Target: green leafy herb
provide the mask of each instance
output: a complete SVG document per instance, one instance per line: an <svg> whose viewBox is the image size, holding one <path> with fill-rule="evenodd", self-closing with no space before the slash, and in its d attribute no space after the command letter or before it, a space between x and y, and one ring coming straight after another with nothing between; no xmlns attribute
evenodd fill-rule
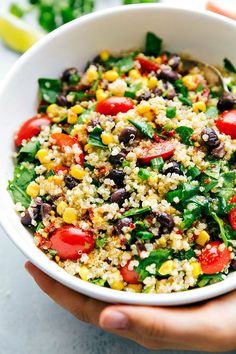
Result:
<svg viewBox="0 0 236 354"><path fill-rule="evenodd" d="M103 248L105 246L107 239L106 237L99 237L98 239L97 237L95 244L95 248L100 249L98 248Z"/></svg>
<svg viewBox="0 0 236 354"><path fill-rule="evenodd" d="M193 143L190 139L191 136L193 132L193 129L185 126L181 126L177 128L176 127L176 131L179 136L180 136L181 140L181 142L187 145L192 145Z"/></svg>
<svg viewBox="0 0 236 354"><path fill-rule="evenodd" d="M213 160L212 162L211 160L209 167L204 171L205 175L206 175L213 178L218 179L219 179L220 175L221 165L221 161L219 160Z"/></svg>
<svg viewBox="0 0 236 354"><path fill-rule="evenodd" d="M193 179L194 179L200 175L201 173L201 171L195 166L187 170L186 174L187 176L192 178Z"/></svg>
<svg viewBox="0 0 236 354"><path fill-rule="evenodd" d="M87 162L84 162L84 167L87 168L92 171L96 168Z"/></svg>
<svg viewBox="0 0 236 354"><path fill-rule="evenodd" d="M151 207L146 207L144 208L134 208L127 211L122 215L122 218L126 217L142 215L143 214L150 213L152 211Z"/></svg>
<svg viewBox="0 0 236 354"><path fill-rule="evenodd" d="M199 83L196 89L196 93L200 93L204 90L204 86L203 83Z"/></svg>
<svg viewBox="0 0 236 354"><path fill-rule="evenodd" d="M164 165L164 161L162 157L157 157L159 158L155 158L150 161L151 166L153 170L160 171L161 171Z"/></svg>
<svg viewBox="0 0 236 354"><path fill-rule="evenodd" d="M146 269L149 265L154 264L156 265L157 274L160 267L164 262L168 260L171 255L172 255L173 251L169 249L159 249L151 252L149 256L140 261L139 265L135 269L139 274L140 281L142 281L147 277L148 277L150 273Z"/></svg>
<svg viewBox="0 0 236 354"><path fill-rule="evenodd" d="M132 120L128 120L129 122L139 130L140 130L141 133L151 139L152 139L155 132L154 130L150 124L143 121Z"/></svg>
<svg viewBox="0 0 236 354"><path fill-rule="evenodd" d="M134 56L130 56L122 58L116 62L115 67L120 74L123 74L130 71L134 66L135 64L133 57Z"/></svg>
<svg viewBox="0 0 236 354"><path fill-rule="evenodd" d="M98 147L103 148L107 148L107 146L102 143L101 134L104 131L101 128L97 127L95 127L91 133L89 135L88 144Z"/></svg>
<svg viewBox="0 0 236 354"><path fill-rule="evenodd" d="M13 15L19 18L22 18L24 16L27 11L23 7L16 3L11 3L9 8L9 12Z"/></svg>
<svg viewBox="0 0 236 354"><path fill-rule="evenodd" d="M56 102L57 96L59 95L61 88L61 81L59 80L54 79L40 78L38 81L40 94L42 99L47 102L52 104Z"/></svg>
<svg viewBox="0 0 236 354"><path fill-rule="evenodd" d="M35 232L37 232L35 233L40 232L38 231L45 228L45 227L43 223L44 222L39 222L37 225Z"/></svg>
<svg viewBox="0 0 236 354"><path fill-rule="evenodd" d="M30 141L23 146L20 150L17 156L17 161L18 163L22 161L33 162L38 151L40 147L40 145L39 141L35 140L37 141Z"/></svg>
<svg viewBox="0 0 236 354"><path fill-rule="evenodd" d="M187 98L188 96L188 88L184 85L182 80L180 79L176 81L175 84L174 84L177 91L178 92L182 95L182 96Z"/></svg>
<svg viewBox="0 0 236 354"><path fill-rule="evenodd" d="M235 73L236 73L236 68L229 59L225 58L224 61L224 68L230 72Z"/></svg>
<svg viewBox="0 0 236 354"><path fill-rule="evenodd" d="M140 168L138 173L138 177L142 179L143 180L148 180L150 176L150 175L149 171L145 168Z"/></svg>
<svg viewBox="0 0 236 354"><path fill-rule="evenodd" d="M56 250L52 249L48 249L49 254L52 256L58 255L57 254L58 252Z"/></svg>
<svg viewBox="0 0 236 354"><path fill-rule="evenodd" d="M138 231L135 235L137 238L142 240L145 241L152 239L154 236L151 232L145 231Z"/></svg>
<svg viewBox="0 0 236 354"><path fill-rule="evenodd" d="M169 107L171 106L167 107L166 112L166 117L171 119L175 118L176 114L176 107Z"/></svg>
<svg viewBox="0 0 236 354"><path fill-rule="evenodd" d="M227 247L228 245L228 240L227 233L224 226L224 221L215 214L217 213L211 212L211 214L214 220L215 220L219 227L220 231L220 236L225 244Z"/></svg>
<svg viewBox="0 0 236 354"><path fill-rule="evenodd" d="M162 39L157 36L153 33L152 32L148 32L146 36L145 50L145 54L149 56L159 56L161 52L162 46Z"/></svg>
<svg viewBox="0 0 236 354"><path fill-rule="evenodd" d="M198 281L197 285L200 287L203 287L209 284L210 283L214 283L222 281L224 279L222 274L220 273L217 274L207 275L206 274L200 275Z"/></svg>
<svg viewBox="0 0 236 354"><path fill-rule="evenodd" d="M193 249L189 249L188 251L182 250L176 253L174 253L173 258L176 258L180 260L187 260L185 259L190 260L192 258L196 258L196 257L195 253Z"/></svg>
<svg viewBox="0 0 236 354"><path fill-rule="evenodd" d="M210 106L208 107L207 108L207 109L205 113L207 118L217 118L219 114L219 112L216 106Z"/></svg>
<svg viewBox="0 0 236 354"><path fill-rule="evenodd" d="M122 163L122 167L130 167L130 162L126 160L125 159Z"/></svg>
<svg viewBox="0 0 236 354"><path fill-rule="evenodd" d="M192 100L188 99L188 98L183 96L179 96L179 100L187 106L190 106L191 107L193 103Z"/></svg>
<svg viewBox="0 0 236 354"><path fill-rule="evenodd" d="M203 174L201 180L201 185L204 189L205 194L206 193L210 191L218 184L218 180L210 178L210 177Z"/></svg>
<svg viewBox="0 0 236 354"><path fill-rule="evenodd" d="M141 89L142 85L142 83L137 83L139 84L134 84L126 91L125 92L124 96L127 97L134 99L136 98L136 95L137 91Z"/></svg>
<svg viewBox="0 0 236 354"><path fill-rule="evenodd" d="M91 280L90 281L91 283L96 285L103 286L105 285L106 281L106 280L99 278Z"/></svg>

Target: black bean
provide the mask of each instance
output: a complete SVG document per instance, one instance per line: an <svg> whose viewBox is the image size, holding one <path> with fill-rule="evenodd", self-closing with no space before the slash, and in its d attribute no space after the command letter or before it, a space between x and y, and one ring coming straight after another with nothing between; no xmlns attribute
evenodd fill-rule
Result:
<svg viewBox="0 0 236 354"><path fill-rule="evenodd" d="M135 242L135 243L136 246L139 256L141 252L146 251L146 248L144 243L140 240L139 240Z"/></svg>
<svg viewBox="0 0 236 354"><path fill-rule="evenodd" d="M140 101L145 100L149 100L151 97L151 92L149 91L145 91L142 95L138 97L139 102Z"/></svg>
<svg viewBox="0 0 236 354"><path fill-rule="evenodd" d="M166 213L162 212L158 212L156 215L156 217L159 223L164 226L168 228L173 228L174 226L174 220L172 216Z"/></svg>
<svg viewBox="0 0 236 354"><path fill-rule="evenodd" d="M167 175L169 173L173 174L174 173L180 175L182 175L183 174L181 170L180 171L180 166L178 162L174 161L169 161L171 162L167 163L172 165L163 170L163 174Z"/></svg>
<svg viewBox="0 0 236 354"><path fill-rule="evenodd" d="M40 212L42 219L42 220L46 218L49 214L52 209L52 206L51 205L47 203L43 203L40 208Z"/></svg>
<svg viewBox="0 0 236 354"><path fill-rule="evenodd" d="M181 61L181 58L176 54L172 54L168 62L168 65L172 67L172 69L175 69L173 70L177 69Z"/></svg>
<svg viewBox="0 0 236 354"><path fill-rule="evenodd" d="M69 105L69 102L68 102L66 97L63 95L58 95L56 101L57 99L57 104L60 106L65 107Z"/></svg>
<svg viewBox="0 0 236 354"><path fill-rule="evenodd" d="M124 218L119 220L118 220L116 224L115 225L115 229L117 233L123 233L122 229L124 228L122 227L130 227L128 226L132 223L132 219L130 218Z"/></svg>
<svg viewBox="0 0 236 354"><path fill-rule="evenodd" d="M168 92L166 96L167 99L169 100L173 100L174 97L176 97L176 91L174 90L172 90Z"/></svg>
<svg viewBox="0 0 236 354"><path fill-rule="evenodd" d="M111 195L111 201L112 203L116 203L121 207L124 202L129 196L129 195L124 188L120 188Z"/></svg>
<svg viewBox="0 0 236 354"><path fill-rule="evenodd" d="M232 266L233 270L236 270L236 261L234 258L231 263L231 268Z"/></svg>
<svg viewBox="0 0 236 354"><path fill-rule="evenodd" d="M211 155L217 158L222 158L224 157L226 153L225 149L225 145L222 141L220 144L221 145L219 145L213 149L211 151Z"/></svg>
<svg viewBox="0 0 236 354"><path fill-rule="evenodd" d="M206 143L206 145L213 148L214 147L218 147L216 146L220 145L220 141L218 137L218 136L214 130L215 129L209 128L207 127L202 130L201 135L202 140Z"/></svg>
<svg viewBox="0 0 236 354"><path fill-rule="evenodd" d="M169 69L164 69L160 71L159 75L158 75L160 79L171 82L172 83L176 82L179 78L178 74L174 71Z"/></svg>
<svg viewBox="0 0 236 354"><path fill-rule="evenodd" d="M219 99L219 100L217 104L217 106L218 110L222 112L226 110L229 110L233 108L235 103L235 99L232 95L228 94L223 96Z"/></svg>
<svg viewBox="0 0 236 354"><path fill-rule="evenodd" d="M118 187L122 187L123 185L125 174L124 172L120 170L112 169L111 171L110 169L108 176L107 174L107 178L112 179Z"/></svg>
<svg viewBox="0 0 236 354"><path fill-rule="evenodd" d="M62 80L68 82L71 76L74 75L78 75L78 72L76 68L69 68L65 70L62 75Z"/></svg>
<svg viewBox="0 0 236 354"><path fill-rule="evenodd" d="M27 209L24 213L24 216L21 217L21 223L25 226L30 226L32 221L32 219L28 210Z"/></svg>
<svg viewBox="0 0 236 354"><path fill-rule="evenodd" d="M78 184L77 180L71 176L69 175L65 175L64 180L66 187L71 190L71 189L75 188Z"/></svg>
<svg viewBox="0 0 236 354"><path fill-rule="evenodd" d="M137 136L138 133L136 128L134 127L126 127L128 128L124 128L121 133L119 137L119 140L122 144L122 142L126 144L126 143L130 143L130 142L134 141Z"/></svg>
<svg viewBox="0 0 236 354"><path fill-rule="evenodd" d="M123 152L121 152L116 155L110 155L109 160L111 164L122 164L122 163L126 158L126 154Z"/></svg>
<svg viewBox="0 0 236 354"><path fill-rule="evenodd" d="M152 93L156 96L162 96L163 92L162 90L158 88L154 88L152 91Z"/></svg>

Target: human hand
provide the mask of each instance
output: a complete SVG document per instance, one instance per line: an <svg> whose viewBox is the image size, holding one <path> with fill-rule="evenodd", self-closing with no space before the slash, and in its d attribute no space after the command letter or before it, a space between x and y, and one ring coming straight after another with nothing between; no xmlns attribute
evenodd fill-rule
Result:
<svg viewBox="0 0 236 354"><path fill-rule="evenodd" d="M60 284L46 275L28 261L26 267L27 271L31 274L41 289L60 305L69 311L80 320L97 326L105 330L130 339L150 349L180 349L185 350L214 351L214 352L231 350L236 348L236 337L235 333L236 321L236 291L211 301L195 305L175 308L168 308L121 305L112 305L89 298L74 291Z"/></svg>

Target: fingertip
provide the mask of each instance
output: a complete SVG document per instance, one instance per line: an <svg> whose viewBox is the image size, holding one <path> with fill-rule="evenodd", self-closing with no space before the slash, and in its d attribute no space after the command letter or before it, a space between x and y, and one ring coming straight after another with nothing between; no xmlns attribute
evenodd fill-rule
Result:
<svg viewBox="0 0 236 354"><path fill-rule="evenodd" d="M123 330L128 328L129 322L128 317L122 312L113 307L109 307L102 311L102 312L99 319L99 323L100 327L106 330Z"/></svg>
<svg viewBox="0 0 236 354"><path fill-rule="evenodd" d="M27 272L31 275L32 275L34 268L35 268L33 264L29 261L27 261L24 266Z"/></svg>

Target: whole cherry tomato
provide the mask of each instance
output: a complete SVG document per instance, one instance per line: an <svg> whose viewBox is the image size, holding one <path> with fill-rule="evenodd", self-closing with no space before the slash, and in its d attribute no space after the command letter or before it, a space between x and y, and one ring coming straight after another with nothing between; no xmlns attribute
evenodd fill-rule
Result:
<svg viewBox="0 0 236 354"><path fill-rule="evenodd" d="M52 234L50 238L51 244L51 248L57 251L57 255L63 259L67 259L74 260L80 258L83 253L90 253L94 249L95 243L92 231L84 230L76 226L70 225L66 225L68 226L63 226L55 230Z"/></svg>
<svg viewBox="0 0 236 354"><path fill-rule="evenodd" d="M158 157L163 157L161 158L165 159L169 158L173 154L175 150L176 144L174 141L162 141L160 142L154 142L150 147L144 148L142 153L140 157L139 155L138 158L141 163L146 165L149 164L151 160Z"/></svg>
<svg viewBox="0 0 236 354"><path fill-rule="evenodd" d="M159 68L159 65L155 62L154 61L149 59L145 57L137 57L136 59L138 62L140 66L140 70L144 73L156 72Z"/></svg>
<svg viewBox="0 0 236 354"><path fill-rule="evenodd" d="M15 143L18 147L22 145L23 140L27 140L26 141L30 140L33 136L37 136L41 131L42 126L47 126L51 124L52 122L51 118L45 115L41 114L38 115L29 119L23 123L16 134L15 139Z"/></svg>
<svg viewBox="0 0 236 354"><path fill-rule="evenodd" d="M118 114L119 113L125 113L130 110L134 108L134 104L132 100L131 99L126 97L113 96L99 102L96 107L96 112L100 113L101 114L114 116Z"/></svg>
<svg viewBox="0 0 236 354"><path fill-rule="evenodd" d="M228 215L230 223L232 228L236 231L236 208L235 208L231 210ZM232 203L236 203L236 194L231 200L230 202Z"/></svg>
<svg viewBox="0 0 236 354"><path fill-rule="evenodd" d="M215 241L207 244L201 252L201 253L198 259L201 264L201 267L204 274L214 274L223 271L229 264L231 260L231 253L226 246L224 248L224 244L220 241Z"/></svg>
<svg viewBox="0 0 236 354"><path fill-rule="evenodd" d="M129 284L139 284L139 273L134 270L129 270L129 268L128 268L131 261L129 261L125 266L120 268L120 272L122 276L124 281Z"/></svg>
<svg viewBox="0 0 236 354"><path fill-rule="evenodd" d="M231 109L233 110L224 111L218 118L215 123L220 132L226 134L226 135L230 135L232 139L236 139L236 109Z"/></svg>

